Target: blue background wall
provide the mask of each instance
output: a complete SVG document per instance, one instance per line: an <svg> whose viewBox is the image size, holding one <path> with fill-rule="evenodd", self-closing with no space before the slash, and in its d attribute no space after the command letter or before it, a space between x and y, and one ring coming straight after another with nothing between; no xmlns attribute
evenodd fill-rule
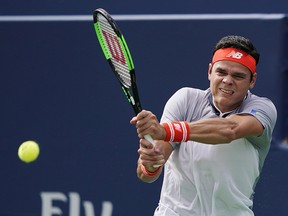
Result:
<svg viewBox="0 0 288 216"><path fill-rule="evenodd" d="M136 2L132 0L123 0L119 1L111 0L82 0L81 2L77 0L30 0L26 1L16 0L12 1L8 0L2 0L0 11L2 15L23 15L58 14L90 14L92 9L99 7L107 8L111 13L128 14L150 14L157 13L155 14L172 13L287 13L288 9L286 0L263 0L260 2L256 1L244 0L240 2L228 0L181 0L177 1L173 0L160 0L156 1L152 0L139 0Z"/></svg>
<svg viewBox="0 0 288 216"><path fill-rule="evenodd" d="M1 41L0 118L0 142L3 150L0 159L1 179L0 216L52 216L64 214L68 216L151 215L157 203L161 186L161 179L153 184L144 184L137 179L135 171L136 167L138 141L134 126L128 124L133 112L127 103L102 54L93 28L92 13L95 8L103 7L115 14L213 13L285 13L288 5L283 1L262 1L261 5L247 1L236 6L229 1L139 1L136 6L134 1L81 1L31 1L27 2L3 1L0 10L0 20L5 15L91 15L91 20L80 21L44 22L0 22ZM258 68L258 80L253 93L271 98L278 108L279 116L274 135L273 144L256 191L254 208L256 215L267 216L287 216L286 201L288 174L285 168L288 158L286 146L280 144L287 132L287 92L284 87L287 80L287 19L283 17L278 19L218 20L136 21L120 21L119 24L125 35L134 58L143 108L152 110L160 117L165 102L179 87L190 86L206 89L209 84L207 78L207 69L213 47L220 37L229 34L239 34L250 38L262 54ZM40 142L41 154L37 161L30 164L24 164L17 158L17 149L22 142L31 139ZM106 212L111 204L113 208L113 213ZM49 208L49 197L53 200Z"/></svg>

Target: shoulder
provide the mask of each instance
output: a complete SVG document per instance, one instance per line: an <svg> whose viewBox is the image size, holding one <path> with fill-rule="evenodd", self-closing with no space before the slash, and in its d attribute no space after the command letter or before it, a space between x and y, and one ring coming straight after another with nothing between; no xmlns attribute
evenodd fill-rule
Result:
<svg viewBox="0 0 288 216"><path fill-rule="evenodd" d="M249 91L247 95L247 101L251 101L264 103L273 105L274 106L273 102L269 99L270 98L258 96L254 94Z"/></svg>
<svg viewBox="0 0 288 216"><path fill-rule="evenodd" d="M195 88L187 87L183 87L175 92L166 103L166 106L170 106L174 107L176 106L181 109L190 109L195 106L204 103L209 100L208 99L209 95L211 94L209 89L205 90L203 90ZM207 98L207 100L204 99Z"/></svg>
<svg viewBox="0 0 288 216"><path fill-rule="evenodd" d="M255 95L250 92L248 92L248 94L242 106L242 109L246 109L244 110L250 109L251 113L259 111L263 111L270 115L271 117L271 115L276 117L277 115L277 110L273 102L268 98Z"/></svg>
<svg viewBox="0 0 288 216"><path fill-rule="evenodd" d="M203 90L201 89L188 87L184 87L182 88L181 88L177 91L176 91L172 97L174 96L179 97L179 96L185 98L193 98L191 99L199 98L203 98L207 97L211 94L210 89Z"/></svg>
<svg viewBox="0 0 288 216"><path fill-rule="evenodd" d="M197 89L199 88L187 87L183 87L181 88L175 92L180 92L185 93L183 92L192 93L196 93L201 94L205 93L208 89L207 90Z"/></svg>
<svg viewBox="0 0 288 216"><path fill-rule="evenodd" d="M193 119L192 115L196 115L199 114L199 110L203 110L209 103L208 98L210 94L210 89L204 90L188 87L183 87L175 92L170 98L165 105L163 115L163 119L171 121L181 121L189 119Z"/></svg>

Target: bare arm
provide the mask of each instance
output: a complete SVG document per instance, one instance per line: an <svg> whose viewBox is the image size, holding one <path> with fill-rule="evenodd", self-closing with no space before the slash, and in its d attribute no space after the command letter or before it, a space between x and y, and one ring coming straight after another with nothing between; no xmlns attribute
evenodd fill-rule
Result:
<svg viewBox="0 0 288 216"><path fill-rule="evenodd" d="M232 115L226 118L214 118L204 119L189 123L190 132L190 136L189 140L195 141L208 144L215 144L228 143L233 140L238 139L244 137L253 136L257 136L261 135L263 131L263 126L254 116L246 114L248 115ZM166 132L164 128L158 121L155 115L148 111L143 111L137 115L137 122L136 124L138 135L141 138L145 134L149 134L155 139L164 140L166 136Z"/></svg>
<svg viewBox="0 0 288 216"><path fill-rule="evenodd" d="M261 135L263 131L263 126L254 116L250 115L232 115L226 118L217 118L205 119L194 122L189 123L190 131L190 140L191 140L203 143L211 144L215 144L228 143L236 139L243 138L241 137L256 136Z"/></svg>

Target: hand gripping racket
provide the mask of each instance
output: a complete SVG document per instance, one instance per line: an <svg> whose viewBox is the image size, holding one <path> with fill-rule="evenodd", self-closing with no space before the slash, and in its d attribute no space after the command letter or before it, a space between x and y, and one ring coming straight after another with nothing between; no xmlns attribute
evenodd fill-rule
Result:
<svg viewBox="0 0 288 216"><path fill-rule="evenodd" d="M101 47L106 59L110 65L113 71L120 83L123 91L127 98L129 103L131 104L136 115L142 110L137 88L136 81L134 66L131 55L123 35L113 19L104 9L98 8L93 13L94 26L96 33L98 39ZM144 135L145 139L155 145L155 142L150 135Z"/></svg>

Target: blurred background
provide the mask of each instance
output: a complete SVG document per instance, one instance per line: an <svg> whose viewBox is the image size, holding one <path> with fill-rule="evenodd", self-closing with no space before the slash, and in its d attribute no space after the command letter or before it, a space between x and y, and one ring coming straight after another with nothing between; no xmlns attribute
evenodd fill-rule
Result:
<svg viewBox="0 0 288 216"><path fill-rule="evenodd" d="M259 78L252 93L270 98L278 108L278 119L269 153L259 182L257 186L254 202L255 216L287 216L288 173L285 166L288 161L287 143L288 123L288 93L286 84L288 77L288 25L287 21L288 5L287 1L264 0L260 2L244 0L240 2L233 2L226 0L178 0L140 1L124 0L119 1L63 0L2 0L0 10L1 53L0 77L0 142L2 154L0 158L0 167L1 171L0 216L54 216L58 215L77 216L147 216L152 215L158 201L161 187L161 178L153 184L144 184L136 178L136 170L138 141L135 129L129 122L133 115L133 111L129 106L100 49L93 26L92 13L98 7L104 8L114 16L126 38L135 63L138 85L143 107L152 111L160 117L166 101L179 88L189 86L204 89L208 88L207 70L215 43L223 36L235 34L250 38L262 55L257 69ZM37 161L27 164L20 161L17 155L18 145L27 140L35 140L40 144L41 152ZM130 15L144 15L142 20ZM152 19L148 19L149 15L157 15Z"/></svg>

